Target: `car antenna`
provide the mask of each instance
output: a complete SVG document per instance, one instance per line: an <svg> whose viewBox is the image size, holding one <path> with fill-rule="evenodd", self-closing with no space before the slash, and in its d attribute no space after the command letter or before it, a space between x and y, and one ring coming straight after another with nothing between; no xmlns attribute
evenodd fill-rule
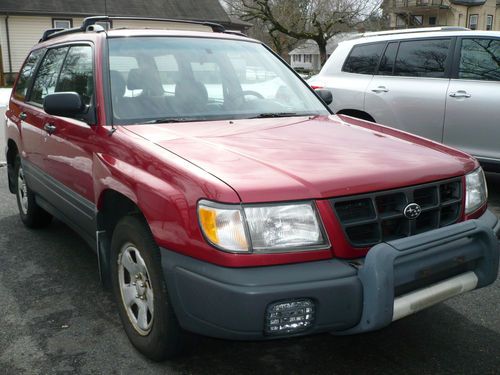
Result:
<svg viewBox="0 0 500 375"><path fill-rule="evenodd" d="M114 127L113 123L111 126L111 130L109 130L108 135L110 136L114 135L113 134L117 129L118 128Z"/></svg>

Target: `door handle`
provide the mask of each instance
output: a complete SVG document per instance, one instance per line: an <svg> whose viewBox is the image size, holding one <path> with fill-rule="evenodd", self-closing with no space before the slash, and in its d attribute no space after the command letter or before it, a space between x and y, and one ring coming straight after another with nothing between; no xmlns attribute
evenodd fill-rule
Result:
<svg viewBox="0 0 500 375"><path fill-rule="evenodd" d="M389 92L389 90L384 86L378 86L378 87L371 90L372 92L376 93Z"/></svg>
<svg viewBox="0 0 500 375"><path fill-rule="evenodd" d="M26 112L22 112L19 114L19 118L22 120L25 120L27 118L27 114Z"/></svg>
<svg viewBox="0 0 500 375"><path fill-rule="evenodd" d="M56 131L57 127L55 125L48 123L47 122L44 126L44 130L50 135L52 134Z"/></svg>
<svg viewBox="0 0 500 375"><path fill-rule="evenodd" d="M450 94L449 96L455 98L470 98L471 96L472 95L463 90L459 90L459 91L451 93Z"/></svg>

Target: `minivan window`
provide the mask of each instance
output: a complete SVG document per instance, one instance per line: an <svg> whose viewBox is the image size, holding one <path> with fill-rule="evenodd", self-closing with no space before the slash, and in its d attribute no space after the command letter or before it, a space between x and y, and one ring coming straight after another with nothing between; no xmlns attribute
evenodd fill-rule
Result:
<svg viewBox="0 0 500 375"><path fill-rule="evenodd" d="M384 55L381 60L378 73L380 75L392 75L393 73L394 64L398 47L398 43L396 42L391 42L393 43L389 43L384 54Z"/></svg>
<svg viewBox="0 0 500 375"><path fill-rule="evenodd" d="M384 48L385 42L377 43L362 45L355 46L352 50L344 65L343 70L345 72L355 73L360 74L374 74L376 68L378 64Z"/></svg>
<svg viewBox="0 0 500 375"><path fill-rule="evenodd" d="M464 39L462 42L458 78L464 79L500 81L500 39Z"/></svg>
<svg viewBox="0 0 500 375"><path fill-rule="evenodd" d="M400 44L395 64L394 75L401 76L428 77L439 78L445 77L446 64L450 46L450 39L430 39L425 40L403 41Z"/></svg>
<svg viewBox="0 0 500 375"><path fill-rule="evenodd" d="M43 54L44 50L40 48L39 50L33 51L28 57L26 61L19 74L19 77L16 86L14 90L14 97L20 100L24 100L26 96L28 88L33 77L37 64L39 60Z"/></svg>
<svg viewBox="0 0 500 375"><path fill-rule="evenodd" d="M94 92L93 69L92 48L89 46L76 46L71 47L65 59L56 88L55 92L77 92L81 96L84 103L89 105Z"/></svg>
<svg viewBox="0 0 500 375"><path fill-rule="evenodd" d="M36 76L30 97L30 101L39 104L43 104L43 100L47 95L55 92L58 77L63 61L69 47L62 47L49 50L42 61L41 65Z"/></svg>

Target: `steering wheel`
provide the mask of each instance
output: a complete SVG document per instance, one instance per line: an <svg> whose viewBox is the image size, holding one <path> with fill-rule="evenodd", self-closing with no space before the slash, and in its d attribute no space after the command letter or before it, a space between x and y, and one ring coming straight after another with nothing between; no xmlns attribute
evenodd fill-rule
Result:
<svg viewBox="0 0 500 375"><path fill-rule="evenodd" d="M240 95L237 96L241 96L243 97L248 96L253 96L259 99L264 99L263 95L258 92L251 90L242 90Z"/></svg>

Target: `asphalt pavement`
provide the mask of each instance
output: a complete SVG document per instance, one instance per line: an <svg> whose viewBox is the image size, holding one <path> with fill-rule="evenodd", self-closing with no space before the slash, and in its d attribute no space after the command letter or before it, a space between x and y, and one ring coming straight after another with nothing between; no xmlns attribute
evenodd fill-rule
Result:
<svg viewBox="0 0 500 375"><path fill-rule="evenodd" d="M100 287L97 271L97 258L81 239L62 223L55 220L48 228L41 230L27 230L18 219L15 197L8 192L5 166L0 169L0 374L288 374L500 374L500 281L489 287L460 296L397 322L378 332L346 337L337 337L327 334L268 342L234 342L199 337L186 357L162 363L151 362L137 353L128 341L121 326L111 294ZM488 175L491 208L500 216L500 175Z"/></svg>

